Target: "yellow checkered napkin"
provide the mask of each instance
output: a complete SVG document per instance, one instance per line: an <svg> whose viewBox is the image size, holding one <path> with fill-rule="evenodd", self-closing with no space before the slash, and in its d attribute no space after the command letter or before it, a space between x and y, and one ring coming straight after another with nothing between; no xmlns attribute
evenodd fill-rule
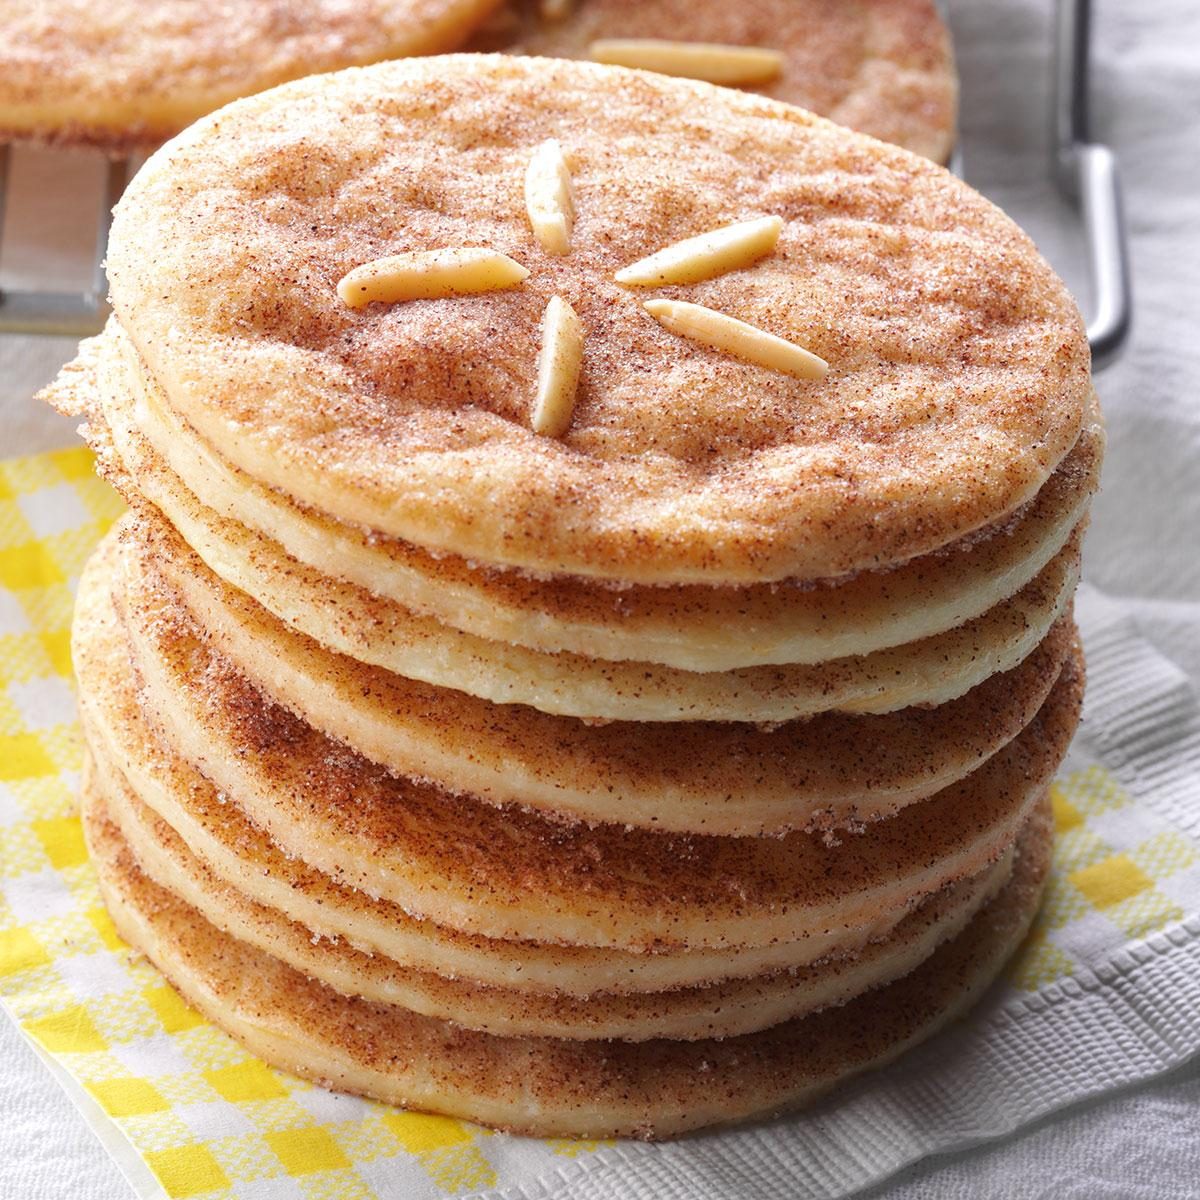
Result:
<svg viewBox="0 0 1200 1200"><path fill-rule="evenodd" d="M21 1030L72 1079L83 1111L142 1194L251 1200L486 1195L507 1200L549 1200L553 1197L734 1197L752 1191L763 1198L847 1194L917 1156L1008 1130L1075 1099L1168 1069L1200 1047L1200 752L1194 701L1176 674L1101 603L1085 604L1092 679L1086 730L1053 794L1059 839L1047 903L1024 951L979 1015L885 1072L850 1086L815 1113L741 1131L705 1135L665 1147L539 1141L498 1136L460 1121L409 1113L328 1092L269 1069L187 1007L147 964L122 945L101 905L77 820L75 796L81 750L72 694L68 642L73 587L88 554L121 506L93 475L88 452L75 450L5 462L0 475L0 999Z"/></svg>

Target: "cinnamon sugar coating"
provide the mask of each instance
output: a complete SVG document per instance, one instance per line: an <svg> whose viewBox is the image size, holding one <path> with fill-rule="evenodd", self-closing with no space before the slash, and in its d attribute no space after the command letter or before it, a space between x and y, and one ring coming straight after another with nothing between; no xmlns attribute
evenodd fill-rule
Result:
<svg viewBox="0 0 1200 1200"><path fill-rule="evenodd" d="M840 1081L892 1059L967 1010L981 995L1026 934L1040 898L1050 859L1051 829L1049 805L1040 801L1008 884L956 938L942 946L908 976L838 1007L736 1037L688 1041L606 1042L497 1036L471 1031L399 1006L347 998L250 945L223 934L196 910L141 873L130 851L88 812L87 832L104 896L119 932L157 966L189 1002L271 1064L329 1085L409 1107L480 1121L513 1132L545 1136L666 1138L697 1128L777 1113L809 1102Z"/></svg>
<svg viewBox="0 0 1200 1200"><path fill-rule="evenodd" d="M619 581L741 584L792 577L822 578L893 563L942 547L1009 514L1038 491L1078 436L1089 392L1087 344L1074 302L1022 232L980 196L928 162L770 100L700 84L585 64L507 57L450 57L383 65L291 84L200 122L140 171L118 210L109 257L115 312L173 407L231 463L322 512L419 545L491 563ZM803 345L833 364L825 380L804 382L674 337L610 278L617 269L675 240L757 215L780 215L786 222L776 252L753 268L658 294L705 305ZM484 244L531 268L525 284L504 293L347 310L334 288L348 269L391 252ZM541 314L554 293L572 303L586 330L584 365L573 423L561 442L537 437L528 427ZM570 256L546 255L530 232L521 189L529 154L548 137L558 137L571 163L578 212Z"/></svg>
<svg viewBox="0 0 1200 1200"><path fill-rule="evenodd" d="M85 600L77 611L75 642L82 689L93 695L121 686L131 654L141 685L141 706L166 752L191 762L284 848L336 879L466 933L635 949L760 945L862 926L979 869L1002 854L1052 776L1078 721L1083 664L1073 657L1038 716L1021 735L960 783L832 845L816 833L759 839L671 835L610 825L566 825L514 807L499 809L386 773L269 702L182 622L163 614L152 625L130 622L127 642L99 572L87 579Z"/></svg>
<svg viewBox="0 0 1200 1200"><path fill-rule="evenodd" d="M426 972L475 980L483 985L582 998L598 994L628 994L699 986L802 967L829 956L851 954L868 942L885 936L906 913L898 908L866 923L760 947L634 950L481 937L412 916L395 903L370 896L286 853L230 799L188 763L165 750L142 714L132 676L109 671L102 688L86 684L81 695L85 737L100 786L111 795L124 787L180 834L209 871L254 902L277 910L329 941L342 939L369 954L379 954ZM113 649L91 631L78 644L81 677L97 680L97 657Z"/></svg>
<svg viewBox="0 0 1200 1200"><path fill-rule="evenodd" d="M241 939L344 995L390 1004L486 1033L585 1040L616 1038L632 1042L664 1037L691 1040L748 1033L837 1004L910 972L943 942L956 935L1005 884L1013 868L1013 851L977 875L935 894L902 919L886 938L871 942L854 955L828 959L803 968L702 987L658 992L562 997L480 985L470 978L446 976L315 937L310 929L270 907L257 904L204 866L167 822L157 817L125 787L97 789L84 787L95 842L98 835L125 841L142 873L200 911L230 937Z"/></svg>
<svg viewBox="0 0 1200 1200"><path fill-rule="evenodd" d="M993 675L960 698L934 708L910 707L885 715L825 714L764 729L738 722L611 722L597 726L515 705L496 705L446 688L422 684L326 651L312 640L291 633L248 597L225 585L193 559L193 571L168 533L123 522L120 564L124 602L133 621L152 626L179 614L270 699L333 738L401 776L430 780L451 793L533 808L560 818L629 825L686 833L757 836L811 827L831 828L885 817L960 780L1019 735L1042 707L1069 654L1075 636L1069 615L1060 619L1041 644L1011 671Z"/></svg>

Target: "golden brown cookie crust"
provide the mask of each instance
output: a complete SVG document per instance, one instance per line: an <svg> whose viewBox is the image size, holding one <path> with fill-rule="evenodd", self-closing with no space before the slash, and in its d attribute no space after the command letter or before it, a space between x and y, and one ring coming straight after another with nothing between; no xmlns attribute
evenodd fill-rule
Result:
<svg viewBox="0 0 1200 1200"><path fill-rule="evenodd" d="M107 834L89 803L86 829L105 900L121 935L156 965L189 1002L267 1062L324 1084L408 1107L476 1120L510 1131L542 1136L667 1138L705 1125L722 1124L799 1107L848 1077L891 1060L963 1012L978 999L1023 938L1036 910L1049 866L1051 839L1050 807L1043 798L1031 816L1009 884L965 929L905 978L836 1008L739 1037L688 1042L598 1043L479 1034L405 1009L343 997L260 951L221 933L200 914L143 875L120 840Z"/></svg>
<svg viewBox="0 0 1200 1200"><path fill-rule="evenodd" d="M786 106L724 88L586 64L465 55L397 63L292 84L203 121L146 165L119 206L109 257L115 311L172 402L235 465L328 513L426 546L498 564L628 581L730 583L834 576L927 553L1004 516L1035 493L1078 436L1089 392L1089 350L1074 302L1026 237L990 204L934 165ZM666 331L611 274L668 242L763 213L785 219L777 251L754 267L686 287L652 289L713 308L804 345L833 364L825 380L803 380L737 360ZM393 252L481 244L530 266L525 283L494 293L348 309L334 287L353 266ZM553 293L570 300L587 331L583 375L571 428L558 440L529 429L541 316ZM531 151L550 135L559 138L570 162L578 209L571 255L546 255L530 233L521 184Z"/></svg>
<svg viewBox="0 0 1200 1200"><path fill-rule="evenodd" d="M686 836L606 825L567 824L512 807L500 809L390 774L323 736L266 699L183 623L167 620L148 628L141 613L132 613L120 632L141 684L141 703L164 752L190 761L285 848L321 870L441 924L489 937L549 940L629 949L755 945L865 924L982 867L1004 851L1061 760L1078 720L1083 664L1074 653L1037 716L1018 737L964 780L832 847L821 834L790 834L780 838ZM76 618L76 647L94 660L111 634L92 594L89 610Z"/></svg>

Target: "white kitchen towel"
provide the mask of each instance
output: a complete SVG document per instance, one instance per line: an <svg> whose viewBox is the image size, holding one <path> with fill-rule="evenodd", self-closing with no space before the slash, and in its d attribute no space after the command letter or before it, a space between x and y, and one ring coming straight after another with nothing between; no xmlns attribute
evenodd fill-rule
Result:
<svg viewBox="0 0 1200 1200"><path fill-rule="evenodd" d="M1143 641L1122 608L1085 587L1077 606L1090 664L1084 726L1063 769L1055 807L1060 828L1055 873L1041 927L1070 961L1038 963L1027 945L1015 981L1005 981L970 1018L879 1074L862 1078L805 1115L736 1131L704 1135L657 1147L621 1146L600 1152L553 1178L479 1194L490 1200L696 1200L794 1200L847 1197L922 1157L999 1138L1079 1100L1128 1086L1178 1066L1200 1051L1200 761L1200 706L1187 678ZM1146 937L1125 938L1122 932L1173 908L1177 916ZM1018 986L1041 969L1052 979L1029 992ZM1133 872L1158 880L1149 888Z"/></svg>

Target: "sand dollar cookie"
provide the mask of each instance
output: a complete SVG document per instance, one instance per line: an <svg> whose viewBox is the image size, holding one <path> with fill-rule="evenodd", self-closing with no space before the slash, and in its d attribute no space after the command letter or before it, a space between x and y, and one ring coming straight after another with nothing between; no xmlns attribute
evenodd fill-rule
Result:
<svg viewBox="0 0 1200 1200"><path fill-rule="evenodd" d="M141 171L119 209L109 257L115 311L167 400L225 460L310 507L363 527L479 562L623 581L730 584L839 575L928 553L1005 517L1035 494L1078 437L1089 395L1087 342L1075 304L1022 232L982 198L929 162L770 100L694 82L573 62L474 56L398 63L303 81L235 105L168 146ZM563 432L538 432L534 414L571 396Z"/></svg>

